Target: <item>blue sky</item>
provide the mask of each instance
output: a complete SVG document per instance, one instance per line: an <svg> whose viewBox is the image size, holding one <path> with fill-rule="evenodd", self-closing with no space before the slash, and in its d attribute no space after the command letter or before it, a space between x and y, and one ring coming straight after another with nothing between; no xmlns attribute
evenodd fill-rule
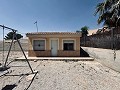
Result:
<svg viewBox="0 0 120 90"><path fill-rule="evenodd" d="M97 17L94 16L95 8L96 4L102 1L103 0L0 0L0 24L5 25L12 28L16 29L21 33L23 34L29 32L36 32L36 27L34 23L37 19L39 31L73 31L80 30L80 28L86 25L91 29L94 29L99 28L103 25L97 25ZM2 30L1 27L0 29ZM1 31L0 33L2 33Z"/></svg>

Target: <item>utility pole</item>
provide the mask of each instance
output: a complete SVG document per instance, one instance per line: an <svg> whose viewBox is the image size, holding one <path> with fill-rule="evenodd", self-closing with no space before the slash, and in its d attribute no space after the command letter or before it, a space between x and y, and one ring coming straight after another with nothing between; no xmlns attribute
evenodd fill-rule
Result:
<svg viewBox="0 0 120 90"><path fill-rule="evenodd" d="M33 24L36 24L37 33L38 32L38 28L37 21Z"/></svg>

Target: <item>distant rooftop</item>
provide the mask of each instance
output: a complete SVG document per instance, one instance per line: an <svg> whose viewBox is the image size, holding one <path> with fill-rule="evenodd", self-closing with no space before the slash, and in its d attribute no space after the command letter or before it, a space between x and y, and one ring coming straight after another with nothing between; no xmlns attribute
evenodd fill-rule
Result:
<svg viewBox="0 0 120 90"><path fill-rule="evenodd" d="M99 30L97 29L93 29L95 30L89 30L88 32L88 36L90 36L94 34L97 34L95 33Z"/></svg>

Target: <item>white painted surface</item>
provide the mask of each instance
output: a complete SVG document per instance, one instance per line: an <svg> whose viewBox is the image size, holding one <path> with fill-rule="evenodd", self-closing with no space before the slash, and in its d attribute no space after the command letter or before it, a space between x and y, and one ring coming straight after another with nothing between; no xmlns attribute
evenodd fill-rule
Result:
<svg viewBox="0 0 120 90"><path fill-rule="evenodd" d="M51 60L64 60L62 61L67 60L72 60L85 61L93 61L94 59L90 57L28 57L27 55L27 59L30 60L34 60L32 61L37 60L35 61L40 60L48 60L46 59ZM18 57L20 58L16 58L15 60L25 60L25 57Z"/></svg>
<svg viewBox="0 0 120 90"><path fill-rule="evenodd" d="M97 48L86 47L82 47L82 49L86 51L91 57L96 58L94 59L101 63L110 68L120 72L120 50L115 51L116 55L114 53L114 50L107 49ZM116 58L114 58L114 54L115 55Z"/></svg>
<svg viewBox="0 0 120 90"><path fill-rule="evenodd" d="M51 41L53 40L57 40L58 42L58 51L59 49L59 38L50 38L50 42L49 40L50 43L49 48L51 51Z"/></svg>
<svg viewBox="0 0 120 90"><path fill-rule="evenodd" d="M58 46L58 40L51 40L51 56L57 56Z"/></svg>

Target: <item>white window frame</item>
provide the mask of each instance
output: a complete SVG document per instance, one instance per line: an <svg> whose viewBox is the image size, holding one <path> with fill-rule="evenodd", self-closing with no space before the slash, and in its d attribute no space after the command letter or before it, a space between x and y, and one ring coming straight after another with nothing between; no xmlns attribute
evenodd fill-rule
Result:
<svg viewBox="0 0 120 90"><path fill-rule="evenodd" d="M74 50L76 50L76 39L62 39L62 50L64 50L64 40L73 40L74 42Z"/></svg>
<svg viewBox="0 0 120 90"><path fill-rule="evenodd" d="M46 39L33 39L32 42L32 50L34 50L33 46L34 48L34 40L44 40L45 42L45 51L46 49ZM37 51L41 51L43 50L39 50Z"/></svg>

